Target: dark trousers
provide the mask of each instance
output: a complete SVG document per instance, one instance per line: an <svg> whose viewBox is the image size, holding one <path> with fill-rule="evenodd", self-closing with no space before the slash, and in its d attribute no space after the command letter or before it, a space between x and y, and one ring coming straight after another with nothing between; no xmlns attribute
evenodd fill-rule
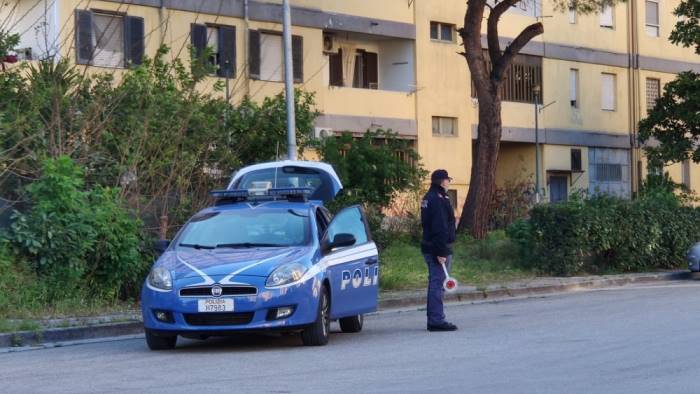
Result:
<svg viewBox="0 0 700 394"><path fill-rule="evenodd" d="M429 325L437 325L445 322L445 317L443 303L443 298L444 294L443 283L446 278L443 269L438 261L436 256L428 254L424 254L424 258L428 268L429 279L428 281L427 304L427 321ZM452 255L448 255L446 263L447 270L450 271L452 260Z"/></svg>

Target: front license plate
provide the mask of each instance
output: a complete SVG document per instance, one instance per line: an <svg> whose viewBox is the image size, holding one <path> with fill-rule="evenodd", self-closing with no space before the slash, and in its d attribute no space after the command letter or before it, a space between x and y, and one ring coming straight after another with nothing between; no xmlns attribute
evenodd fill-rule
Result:
<svg viewBox="0 0 700 394"><path fill-rule="evenodd" d="M234 309L234 304L233 299L222 299L212 298L210 299L202 299L198 300L198 312L232 312Z"/></svg>

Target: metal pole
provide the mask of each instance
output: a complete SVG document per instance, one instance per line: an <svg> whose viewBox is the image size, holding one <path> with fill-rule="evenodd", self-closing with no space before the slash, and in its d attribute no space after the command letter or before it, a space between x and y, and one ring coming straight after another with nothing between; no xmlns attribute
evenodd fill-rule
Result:
<svg viewBox="0 0 700 394"><path fill-rule="evenodd" d="M293 80L292 46L291 31L291 16L289 0L283 0L283 29L284 51L285 79L286 108L287 110L287 155L289 160L296 160L297 154L295 120L294 91Z"/></svg>
<svg viewBox="0 0 700 394"><path fill-rule="evenodd" d="M539 133L538 121L539 107L539 92L535 90L535 141L536 149L535 156L536 160L535 177L535 184L536 190L535 197L536 203L540 203L541 199L540 188L540 156Z"/></svg>

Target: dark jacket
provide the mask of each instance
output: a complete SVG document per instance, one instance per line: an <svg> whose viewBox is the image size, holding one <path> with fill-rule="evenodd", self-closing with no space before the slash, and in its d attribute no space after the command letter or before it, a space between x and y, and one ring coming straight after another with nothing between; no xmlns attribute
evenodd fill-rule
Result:
<svg viewBox="0 0 700 394"><path fill-rule="evenodd" d="M421 220L423 231L423 236L421 244L422 253L445 257L452 254L451 244L455 241L455 219L453 209L447 194L441 186L433 184L424 197L421 203Z"/></svg>

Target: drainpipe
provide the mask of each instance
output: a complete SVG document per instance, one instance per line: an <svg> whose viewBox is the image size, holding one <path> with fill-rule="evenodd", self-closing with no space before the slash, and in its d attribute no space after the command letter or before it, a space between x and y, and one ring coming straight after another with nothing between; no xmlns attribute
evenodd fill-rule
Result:
<svg viewBox="0 0 700 394"><path fill-rule="evenodd" d="M250 27L249 14L249 4L248 0L244 0L244 46L243 50L244 60L244 66L243 68L244 72L248 73L249 39L249 31ZM246 81L245 86L245 95L248 96L250 95L250 79L248 76L244 76Z"/></svg>
<svg viewBox="0 0 700 394"><path fill-rule="evenodd" d="M165 15L166 10L164 2L164 0L160 0L159 9L158 13L159 21L160 39L159 46L162 46L165 42L165 35L167 30L167 26L164 25Z"/></svg>
<svg viewBox="0 0 700 394"><path fill-rule="evenodd" d="M640 95L641 93L639 85L639 66L638 61L639 57L638 46L638 11L636 1L628 1L628 44L629 60L628 75L629 87L628 85L629 107L630 136L630 172L631 176L630 183L632 193L638 192L641 186L638 181L641 176L638 170L637 163L641 156L641 152L637 145L638 132L637 134L638 123L640 119L639 108L641 99Z"/></svg>

